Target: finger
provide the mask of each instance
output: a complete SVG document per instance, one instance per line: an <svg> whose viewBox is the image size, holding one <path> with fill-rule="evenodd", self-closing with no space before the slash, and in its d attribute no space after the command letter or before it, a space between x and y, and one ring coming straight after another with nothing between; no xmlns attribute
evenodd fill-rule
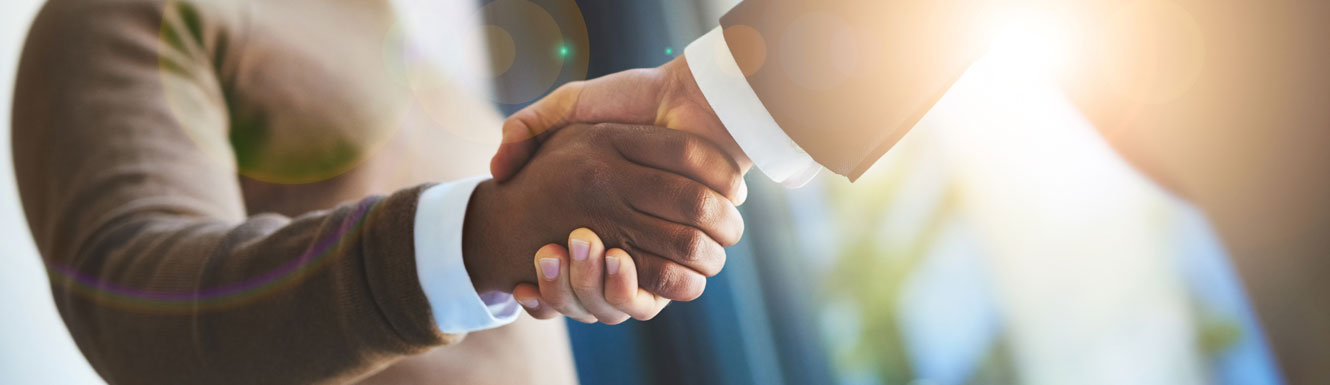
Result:
<svg viewBox="0 0 1330 385"><path fill-rule="evenodd" d="M561 315L556 310L548 306L544 305L540 299L541 295L538 287L528 283L523 283L516 286L513 291L513 295L516 301L533 317L537 319L550 319Z"/></svg>
<svg viewBox="0 0 1330 385"><path fill-rule="evenodd" d="M732 246L739 241L744 230L743 218L733 202L706 186L674 173L648 168L641 168L639 177L646 188L634 190L629 203L634 209L662 219L701 230L722 246Z"/></svg>
<svg viewBox="0 0 1330 385"><path fill-rule="evenodd" d="M640 257L640 252L645 252L668 259L707 277L717 275L725 264L726 254L724 248L704 232L696 228L669 221L644 213L638 213L630 218L637 225L631 228L632 234L626 236L632 240L623 247L633 255Z"/></svg>
<svg viewBox="0 0 1330 385"><path fill-rule="evenodd" d="M745 179L741 178L740 180L739 189L737 193L737 198L734 202L735 206L740 206L745 202L749 192L747 184Z"/></svg>
<svg viewBox="0 0 1330 385"><path fill-rule="evenodd" d="M596 321L594 317L581 306L572 290L570 285L568 264L569 260L566 249L556 244L548 244L538 251L535 258L535 266L537 270L539 290L544 301L544 304L569 317L585 323L592 323Z"/></svg>
<svg viewBox="0 0 1330 385"><path fill-rule="evenodd" d="M510 143L506 142L500 145L490 164L491 172L496 182L503 182L509 180L518 173L530 159L537 149L539 145L535 139L529 139ZM507 122L504 127L508 126Z"/></svg>
<svg viewBox="0 0 1330 385"><path fill-rule="evenodd" d="M544 133L554 131L566 125L577 108L578 100L583 88L583 82L571 82L561 86L547 96L520 110L504 121L502 128L502 143L491 161L491 173L497 182L506 181L518 172L529 160L539 146L536 137Z"/></svg>
<svg viewBox="0 0 1330 385"><path fill-rule="evenodd" d="M648 252L633 250L631 254L637 267L638 281L639 287L664 298L677 301L690 301L700 296L704 291L706 284L706 277L694 270L662 257Z"/></svg>
<svg viewBox="0 0 1330 385"><path fill-rule="evenodd" d="M741 170L736 161L726 154L721 147L702 137L677 130L663 130L656 127L637 127L637 129L619 129L620 132L612 137L614 145L629 160L644 166L672 172L697 181L720 193L736 204L741 204L746 197L746 189L740 187L743 183Z"/></svg>
<svg viewBox="0 0 1330 385"><path fill-rule="evenodd" d="M599 237L589 229L580 228L573 231L569 236L568 245L571 258L570 280L573 291L582 307L592 314L601 322L613 325L627 320L630 316L611 305L604 299L604 264L605 248Z"/></svg>
<svg viewBox="0 0 1330 385"><path fill-rule="evenodd" d="M604 292L606 301L613 306L638 320L648 320L655 317L669 300L655 295L638 287L636 265L630 255L621 249L608 250L605 255L605 267L606 271Z"/></svg>

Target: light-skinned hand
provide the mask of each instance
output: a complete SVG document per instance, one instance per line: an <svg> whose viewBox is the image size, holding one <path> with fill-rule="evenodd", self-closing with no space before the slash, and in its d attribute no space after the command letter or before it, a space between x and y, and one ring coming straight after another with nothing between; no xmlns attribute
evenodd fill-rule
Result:
<svg viewBox="0 0 1330 385"><path fill-rule="evenodd" d="M645 320L653 318L669 303L668 299L653 294L638 287L638 274L634 260L626 251L616 248L607 250L598 236L589 229L579 228L569 235L567 249L555 243L544 246L536 253L533 263L538 275L538 284L522 283L513 290L513 294L519 303L536 319L549 319L562 314L585 323L601 322L612 325L621 323L630 318Z"/></svg>
<svg viewBox="0 0 1330 385"><path fill-rule="evenodd" d="M589 80L567 83L550 94L509 117L503 125L503 142L491 163L492 176L498 181L507 180L524 167L539 148L544 134L578 123L589 124L606 122L660 126L689 132L707 139L721 147L736 163L745 174L753 165L719 120L696 85L684 55L659 67L628 70ZM734 204L741 204L746 198L747 189L744 185L743 193L736 197Z"/></svg>

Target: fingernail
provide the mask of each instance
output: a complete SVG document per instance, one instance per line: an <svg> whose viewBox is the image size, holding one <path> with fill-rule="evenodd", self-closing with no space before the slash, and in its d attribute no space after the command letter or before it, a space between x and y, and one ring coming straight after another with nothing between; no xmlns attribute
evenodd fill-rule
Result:
<svg viewBox="0 0 1330 385"><path fill-rule="evenodd" d="M578 261L585 260L589 254L589 242L581 240L574 239L569 241L569 243L572 253L572 258Z"/></svg>
<svg viewBox="0 0 1330 385"><path fill-rule="evenodd" d="M559 260L555 258L542 258L539 262L541 267L542 273L547 280L555 280L559 273Z"/></svg>
<svg viewBox="0 0 1330 385"><path fill-rule="evenodd" d="M532 309L538 309L540 306L539 300L533 298L519 301L524 307Z"/></svg>
<svg viewBox="0 0 1330 385"><path fill-rule="evenodd" d="M606 256L605 263L606 271L611 275L617 274L620 264L619 258L612 256Z"/></svg>

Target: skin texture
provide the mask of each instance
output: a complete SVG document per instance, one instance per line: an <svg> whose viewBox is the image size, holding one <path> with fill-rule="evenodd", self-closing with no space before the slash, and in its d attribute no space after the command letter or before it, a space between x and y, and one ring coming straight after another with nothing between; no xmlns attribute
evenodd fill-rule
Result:
<svg viewBox="0 0 1330 385"><path fill-rule="evenodd" d="M660 67L629 70L595 79L565 84L544 98L516 113L503 124L504 142L491 163L491 171L497 181L507 180L520 171L541 146L541 138L568 125L613 122L632 124L651 124L693 133L715 143L727 153L744 174L752 167L751 162L717 119L694 82L686 61L682 57ZM522 284L512 290L520 302L538 304L534 308L524 304L532 316L543 319L563 314L583 322L619 323L630 317L641 320L650 319L668 303L668 298L637 287L637 277L618 277L606 275L602 284L601 277L575 273L581 265L603 265L603 260L593 258L586 264L574 261L573 280L538 280L538 286ZM541 270L538 262L543 255L566 256L569 252L562 245L551 243L536 254L536 271ZM588 228L571 234L569 244L576 238L596 245L600 238ZM739 189L733 198L736 206L746 200L747 188L740 179ZM619 249L610 253L622 252L628 266L635 266L627 251ZM633 282L622 290L610 290L623 282ZM651 283L655 278L643 277L643 283ZM605 249L592 248L592 256ZM594 288L606 287L603 292Z"/></svg>
<svg viewBox="0 0 1330 385"><path fill-rule="evenodd" d="M719 272L725 261L724 247L738 242L744 226L734 203L742 190L741 168L714 144L698 136L658 127L602 124L592 126L576 124L539 138L545 145L531 157L530 165L503 182L491 181L480 184L472 196L464 226L463 259L478 291L508 291L523 282L537 282L536 271L529 266L530 251L563 239L550 239L548 234L565 234L580 227L595 229L604 243L631 252L641 287L668 299L687 301L701 295L706 278Z"/></svg>
<svg viewBox="0 0 1330 385"><path fill-rule="evenodd" d="M538 271L542 271L542 261L553 259L560 261L558 275L552 279L541 276L538 287L527 283L518 285L513 294L532 316L539 319L547 319L563 315L587 323L600 322L611 325L623 322L630 318L645 320L653 318L668 304L669 300L639 288L634 260L622 249L611 249L606 251L603 243L595 233L585 228L579 228L569 235L568 245L575 245L580 243L585 245L586 257L581 259L571 258L569 250L558 244L548 244L535 254L533 265Z"/></svg>
<svg viewBox="0 0 1330 385"><path fill-rule="evenodd" d="M686 59L681 57L659 67L629 70L594 79L565 84L547 96L511 116L503 125L503 143L490 164L496 182L508 180L522 170L543 145L541 138L570 125L610 122L656 125L693 133L714 143L733 159L741 173L746 173L753 165L718 119L693 81ZM588 229L580 229L569 236L569 246L576 240L592 244L590 256L586 262L572 261L572 275L567 272L569 250L556 243L547 244L535 255L534 270L540 272L542 258L560 259L560 276L554 280L537 279L538 287L526 282L514 288L512 292L534 318L547 319L562 314L582 322L621 323L630 317L640 320L652 319L671 299L680 300L678 296L656 290L660 278L642 275L642 287L638 288L638 278L631 273L621 275L593 274L604 271L604 259L596 256L605 252L596 233ZM613 248L607 255L620 257L621 271L632 270L635 265L633 257L644 258L647 266L652 266L651 257ZM738 206L747 198L747 186L741 180L732 201ZM705 281L688 274L689 285L699 296Z"/></svg>
<svg viewBox="0 0 1330 385"><path fill-rule="evenodd" d="M491 171L496 181L503 181L512 177L528 163L541 145L540 136L573 124L591 124L605 122L659 126L693 133L715 143L733 159L741 171L746 173L753 165L717 118L695 83L685 58L681 56L659 67L629 70L594 79L565 84L547 96L512 115L503 125L503 143L492 160ZM736 203L741 204L746 195L746 185L736 199Z"/></svg>

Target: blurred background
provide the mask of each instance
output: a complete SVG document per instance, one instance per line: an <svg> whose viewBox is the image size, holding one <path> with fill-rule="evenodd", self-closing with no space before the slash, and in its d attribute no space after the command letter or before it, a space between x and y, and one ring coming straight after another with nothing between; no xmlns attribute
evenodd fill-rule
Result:
<svg viewBox="0 0 1330 385"><path fill-rule="evenodd" d="M1225 252L1204 215L1151 182L1119 158L1041 71L1020 64L1021 40L996 43L992 52L975 64L912 131L856 184L826 172L804 188L787 191L756 172L749 175L750 199L742 208L748 226L743 242L730 249L726 270L710 281L704 297L690 303L674 303L654 321L611 326L569 323L579 375L584 384L1277 384L1281 381ZM527 8L560 25L584 23L586 32L556 49L579 63L552 77L519 61L494 86L499 108L508 114L561 82L661 64L681 54L687 43L714 26L733 0L597 0L589 1L533 1L541 8ZM0 301L6 309L0 317L0 383L100 383L72 342L51 301L46 275L29 235L15 191L7 128L0 137ZM0 1L0 120L8 127L15 68L27 26L40 4L37 0ZM548 31L505 27L512 40Z"/></svg>

